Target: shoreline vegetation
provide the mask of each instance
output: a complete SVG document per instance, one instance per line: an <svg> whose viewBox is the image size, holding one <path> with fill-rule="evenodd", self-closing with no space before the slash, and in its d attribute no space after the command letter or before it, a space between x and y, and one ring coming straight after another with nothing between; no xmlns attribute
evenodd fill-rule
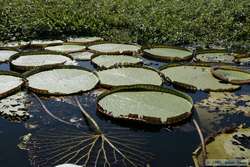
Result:
<svg viewBox="0 0 250 167"><path fill-rule="evenodd" d="M205 0L182 0L161 0L157 1L153 0L87 0L63 0L59 1L55 0L11 0L9 1L1 0L0 13L0 41L4 42L21 40L28 41L34 39L64 39L71 36L99 36L104 37L108 41L124 43L137 43L143 45L159 44L192 46L199 47L219 46L242 52L248 52L250 48L250 2L247 0L213 0L209 1Z"/></svg>

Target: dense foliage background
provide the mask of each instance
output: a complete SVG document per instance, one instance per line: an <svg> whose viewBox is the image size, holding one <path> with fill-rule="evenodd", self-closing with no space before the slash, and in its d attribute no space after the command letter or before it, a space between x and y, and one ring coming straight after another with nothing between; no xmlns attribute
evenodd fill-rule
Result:
<svg viewBox="0 0 250 167"><path fill-rule="evenodd" d="M63 37L71 35L85 36L88 35L102 36L109 40L120 42L136 42L142 44L148 43L175 44L207 45L211 44L229 46L235 45L242 46L249 46L250 42L250 0L1 0L0 13L0 40L26 40L34 38L44 38Z"/></svg>

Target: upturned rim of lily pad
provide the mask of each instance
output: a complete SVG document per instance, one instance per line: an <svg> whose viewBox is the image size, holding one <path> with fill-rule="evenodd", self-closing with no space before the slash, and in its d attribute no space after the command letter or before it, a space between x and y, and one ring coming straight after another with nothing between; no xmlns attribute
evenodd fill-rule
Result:
<svg viewBox="0 0 250 167"><path fill-rule="evenodd" d="M27 80L28 83L28 79L27 78L33 75L38 74L38 73L52 70L61 69L74 69L86 71L92 73L98 80L98 81L95 86L91 89L86 91L80 91L68 94L60 93L52 93L47 91L49 90L44 90L33 88L28 86L28 89L32 91L33 92L43 95L48 96L64 96L77 94L81 93L88 92L96 88L100 81L98 76L96 72L91 70L84 67L71 65L56 65L52 66L46 66L34 68L35 69L26 72L21 75Z"/></svg>
<svg viewBox="0 0 250 167"><path fill-rule="evenodd" d="M112 54L105 54L95 53L97 54L93 54L91 57L91 60L90 60L93 65L99 69L97 70L103 70L119 66L128 66L137 65L138 67L143 65L143 61L139 56L133 55L128 55ZM93 59L97 58L98 57L100 56L124 56L136 58L141 59L141 61L137 63L124 63L120 64L120 63L112 65L113 66L108 67L100 66L93 61Z"/></svg>
<svg viewBox="0 0 250 167"><path fill-rule="evenodd" d="M107 68L100 69L96 71L98 76L98 72L114 69L125 68L140 68L153 71L157 73L160 77L162 81L161 86L164 83L166 78L165 78L164 74L159 71L159 70L152 67L138 64L126 64L122 65L120 64L116 64L112 66ZM101 83L101 79L100 82L100 86L104 88L111 89L109 88L122 87L120 86L114 86L106 84ZM122 85L125 86L131 86L129 85Z"/></svg>
<svg viewBox="0 0 250 167"><path fill-rule="evenodd" d="M159 86L147 84L136 84L138 85L123 86L119 86L112 89L104 92L97 97L97 101L96 106L97 104L97 110L105 116L107 116L110 118L117 120L131 121L144 123L154 125L170 125L177 124L186 120L191 117L193 108L194 106L192 98L187 94L183 92L174 89L166 88ZM130 92L139 91L152 91L165 93L169 93L182 98L188 101L192 106L191 110L175 117L171 117L166 120L167 121L162 122L159 118L151 117L139 117L132 114L125 117L115 117L107 111L102 108L99 104L99 101L105 97L111 94L119 92Z"/></svg>
<svg viewBox="0 0 250 167"><path fill-rule="evenodd" d="M174 62L187 61L192 59L193 58L193 54L190 50L183 47L176 46L164 45L154 45L150 46L146 46L143 48L143 52L142 56L146 58L148 58L154 60L170 62ZM182 58L178 57L169 57L165 56L165 57L154 54L149 53L144 50L156 49L154 48L166 48L180 50L190 52L190 55L186 56Z"/></svg>
<svg viewBox="0 0 250 167"><path fill-rule="evenodd" d="M235 71L245 73L250 75L250 72L245 70L243 70L239 68L231 66L215 66L211 68L211 72L215 78L216 78L225 82L238 85L245 84L249 84L250 82L250 78L246 80L230 80L224 76L217 72L217 70L222 70Z"/></svg>
<svg viewBox="0 0 250 167"><path fill-rule="evenodd" d="M233 125L232 127L228 127L221 129L214 133L209 135L210 136L206 137L205 141L205 145L206 145L214 141L215 141L215 137L222 134L228 134L236 132L241 129L247 129L247 127L243 124L242 124L238 126ZM201 164L199 163L198 156L202 153L203 149L202 151L202 147L203 146L199 145L192 154L192 157L195 167L200 167ZM207 158L206 156L205 158Z"/></svg>
<svg viewBox="0 0 250 167"><path fill-rule="evenodd" d="M1 99L14 94L22 89L22 88L26 83L26 81L24 77L20 74L16 72L10 71L4 71L0 70L0 76L2 75L6 75L20 78L22 81L23 82L14 88L1 94L0 95L0 99Z"/></svg>
<svg viewBox="0 0 250 167"><path fill-rule="evenodd" d="M164 65L159 68L160 72L162 73L161 71L166 69L168 68L182 66L188 66L205 67L209 67L211 68L217 64L218 63L204 63L200 62L202 63L187 63L189 64L182 63L168 64ZM190 84L188 84L176 81L172 81L169 77L168 80L168 81L172 83L175 86L182 89L192 91L192 92L196 92L198 89L197 87ZM229 88L225 90L226 89L215 89L217 90L212 89L212 90L210 89L206 89L202 91L209 92L211 91L216 92L228 91L230 92L240 89L240 87L236 87L238 88ZM212 73L211 75L213 76ZM224 64L223 62L222 64Z"/></svg>
<svg viewBox="0 0 250 167"><path fill-rule="evenodd" d="M11 56L9 60L10 64L10 68L15 71L19 72L23 72L31 70L35 68L37 68L37 67L31 66L24 66L12 64L14 63L12 62L20 57L25 56L30 56L47 55L51 54L52 55L59 55L69 58L73 61L72 55L71 57L69 54L58 52L52 51L48 51L44 50L42 51L34 51L24 52L20 52ZM61 63L57 63L55 64L44 65L38 66L38 67L42 67L45 66L50 67L54 67L56 65L64 65Z"/></svg>

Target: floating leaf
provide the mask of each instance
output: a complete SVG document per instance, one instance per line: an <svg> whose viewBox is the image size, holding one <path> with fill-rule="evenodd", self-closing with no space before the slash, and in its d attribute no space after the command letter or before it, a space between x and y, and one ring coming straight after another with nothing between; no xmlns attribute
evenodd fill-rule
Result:
<svg viewBox="0 0 250 167"><path fill-rule="evenodd" d="M29 115L27 105L29 101L28 98L27 94L24 92L20 92L16 94L5 98L0 100L0 115L5 118L11 121L18 122L25 120L29 118Z"/></svg>
<svg viewBox="0 0 250 167"><path fill-rule="evenodd" d="M57 65L61 65L72 61L71 57L65 55L52 52L23 52L25 53L20 53L15 55L11 57L11 63L10 61L11 68L17 71L27 71L32 69L36 67L47 66Z"/></svg>
<svg viewBox="0 0 250 167"><path fill-rule="evenodd" d="M17 145L19 149L23 150L27 150L28 148L28 144L30 139L32 135L33 134L29 133L25 135L20 137L21 142Z"/></svg>
<svg viewBox="0 0 250 167"><path fill-rule="evenodd" d="M0 48L0 63L9 61L10 57L13 56L13 55L19 53L15 50L11 49Z"/></svg>
<svg viewBox="0 0 250 167"><path fill-rule="evenodd" d="M87 51L83 52L78 52L70 53L69 55L73 57L74 60L79 60L84 61L87 60L85 61L90 60L91 60L91 56L95 55L94 54L94 53Z"/></svg>
<svg viewBox="0 0 250 167"><path fill-rule="evenodd" d="M207 65L198 64L188 65L177 64L173 65L165 66L161 68L161 72L172 81L174 85L187 89L189 89L196 90L196 89L208 91L231 91L239 88L239 86L228 84L221 83L218 79L214 78L210 71L211 67Z"/></svg>
<svg viewBox="0 0 250 167"><path fill-rule="evenodd" d="M86 44L88 44L100 41L103 41L103 38L97 37L81 37L79 38L70 38L66 41L69 43Z"/></svg>
<svg viewBox="0 0 250 167"><path fill-rule="evenodd" d="M246 84L250 83L250 72L243 70L240 69L235 67L225 66L218 66L211 69L212 74L217 78L223 81L228 82L234 84Z"/></svg>
<svg viewBox="0 0 250 167"><path fill-rule="evenodd" d="M142 59L139 58L134 56L122 55L100 55L92 57L91 61L96 65L99 67L101 67L108 68L117 64L121 65L128 64L142 64Z"/></svg>
<svg viewBox="0 0 250 167"><path fill-rule="evenodd" d="M14 42L9 42L2 45L0 46L3 47L7 47L20 48L26 46L30 44L30 42L20 41L12 41Z"/></svg>
<svg viewBox="0 0 250 167"><path fill-rule="evenodd" d="M139 84L144 84L161 85L163 81L159 73L159 72L152 68L146 67L141 67L123 66L116 68L112 68L100 71L97 72L98 76L99 76L101 85L105 87L120 86L132 85Z"/></svg>
<svg viewBox="0 0 250 167"><path fill-rule="evenodd" d="M0 72L0 98L6 97L7 96L11 94L16 92L16 91L20 90L20 89L24 83L23 77L22 79L19 74L13 72L1 71Z"/></svg>
<svg viewBox="0 0 250 167"><path fill-rule="evenodd" d="M50 46L49 46L45 48L46 50L59 52L68 53L83 51L84 51L86 47L85 46L77 45L63 44L65 45Z"/></svg>
<svg viewBox="0 0 250 167"><path fill-rule="evenodd" d="M237 129L228 131L220 132L215 136L208 139L207 138L206 146L206 150L207 158L206 156L207 163L216 163L215 161L231 160L243 160L247 165L248 161L244 161L245 160L247 160L250 156L250 144L249 146L250 138L250 128L239 128ZM201 166L204 163L201 161L204 161L201 154L201 148L199 147L193 154L193 159L197 167ZM213 166L216 164L211 164L207 166Z"/></svg>
<svg viewBox="0 0 250 167"><path fill-rule="evenodd" d="M101 44L90 46L89 49L99 53L106 54L130 54L136 52L138 52L141 48L140 46L134 45L123 44L107 43L103 43L105 44Z"/></svg>
<svg viewBox="0 0 250 167"><path fill-rule="evenodd" d="M193 106L192 98L185 94L176 90L169 89L151 85L137 85L133 86L125 87L114 89L109 92L101 94L98 98L98 111L106 115L116 119L134 120L152 124L170 124L179 122L187 118L191 115L191 111Z"/></svg>
<svg viewBox="0 0 250 167"><path fill-rule="evenodd" d="M227 53L223 50L207 50L209 51L198 52L198 54L196 56L196 60L201 62L214 63L233 63L235 58L234 56L229 54L230 53Z"/></svg>
<svg viewBox="0 0 250 167"><path fill-rule="evenodd" d="M63 43L63 41L61 40L32 40L30 44L32 45L45 47L51 45L62 45Z"/></svg>
<svg viewBox="0 0 250 167"><path fill-rule="evenodd" d="M192 52L183 48L171 47L158 47L160 48L156 48L146 49L144 50L144 54L142 54L146 57L162 61L182 61L192 59Z"/></svg>
<svg viewBox="0 0 250 167"><path fill-rule="evenodd" d="M50 67L48 68L44 67L37 69L31 71L25 74L29 83L29 87L32 91L43 94L56 95L65 95L83 92L93 89L99 81L98 77L93 73L85 68L73 66L60 66L56 67Z"/></svg>
<svg viewBox="0 0 250 167"><path fill-rule="evenodd" d="M242 65L249 65L250 63L250 57L245 57L241 58L238 58L234 61L241 64Z"/></svg>

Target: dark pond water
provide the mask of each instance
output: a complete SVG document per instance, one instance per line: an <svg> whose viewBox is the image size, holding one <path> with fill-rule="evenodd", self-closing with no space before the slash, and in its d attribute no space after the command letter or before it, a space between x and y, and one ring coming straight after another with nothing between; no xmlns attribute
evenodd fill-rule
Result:
<svg viewBox="0 0 250 167"><path fill-rule="evenodd" d="M192 153L200 143L198 135L191 121L188 121L179 126L164 128L156 128L158 127L151 128L144 126L140 126L121 124L109 120L96 113L96 107L95 102L96 96L94 96L95 91L79 96L79 97L84 107L94 118L105 131L126 131L127 134L132 135L140 135L146 142L145 149L153 153L154 154L154 158L151 163L151 167L184 167L193 166ZM42 109L37 101L31 96L30 97L32 103L29 111L32 116L29 120L23 123L12 123L4 119L0 118L0 166L7 167L31 167L29 159L28 152L18 149L17 145L20 141L19 138L24 135L30 132L36 134L38 130L41 131L46 131L52 129L57 129L65 132L67 128L71 128L73 127L68 127L53 119L46 113ZM58 99L53 98L49 99L43 98L44 103L53 114L67 121L74 120L80 124L78 125L85 125L84 120L80 119L82 118L80 111L76 106L71 96L66 98ZM242 114L238 113L229 115L225 114L213 128L218 130L218 129L236 124L245 123L250 127L250 122L249 117L246 117ZM194 93L187 92L193 97L194 102L198 102L202 99L207 98L207 93L198 91ZM248 85L235 92L237 95L244 94L250 95L250 86ZM164 64L164 63L144 59L145 64L158 68L160 66ZM80 65L93 70L94 68L88 60L83 62L79 62ZM8 64L0 64L0 70L9 70ZM193 116L197 121L199 119L195 110ZM29 129L30 125L37 126L35 129ZM212 132L207 131L205 126L205 134L208 135ZM171 86L163 85L170 88ZM58 133L54 130L54 134Z"/></svg>

